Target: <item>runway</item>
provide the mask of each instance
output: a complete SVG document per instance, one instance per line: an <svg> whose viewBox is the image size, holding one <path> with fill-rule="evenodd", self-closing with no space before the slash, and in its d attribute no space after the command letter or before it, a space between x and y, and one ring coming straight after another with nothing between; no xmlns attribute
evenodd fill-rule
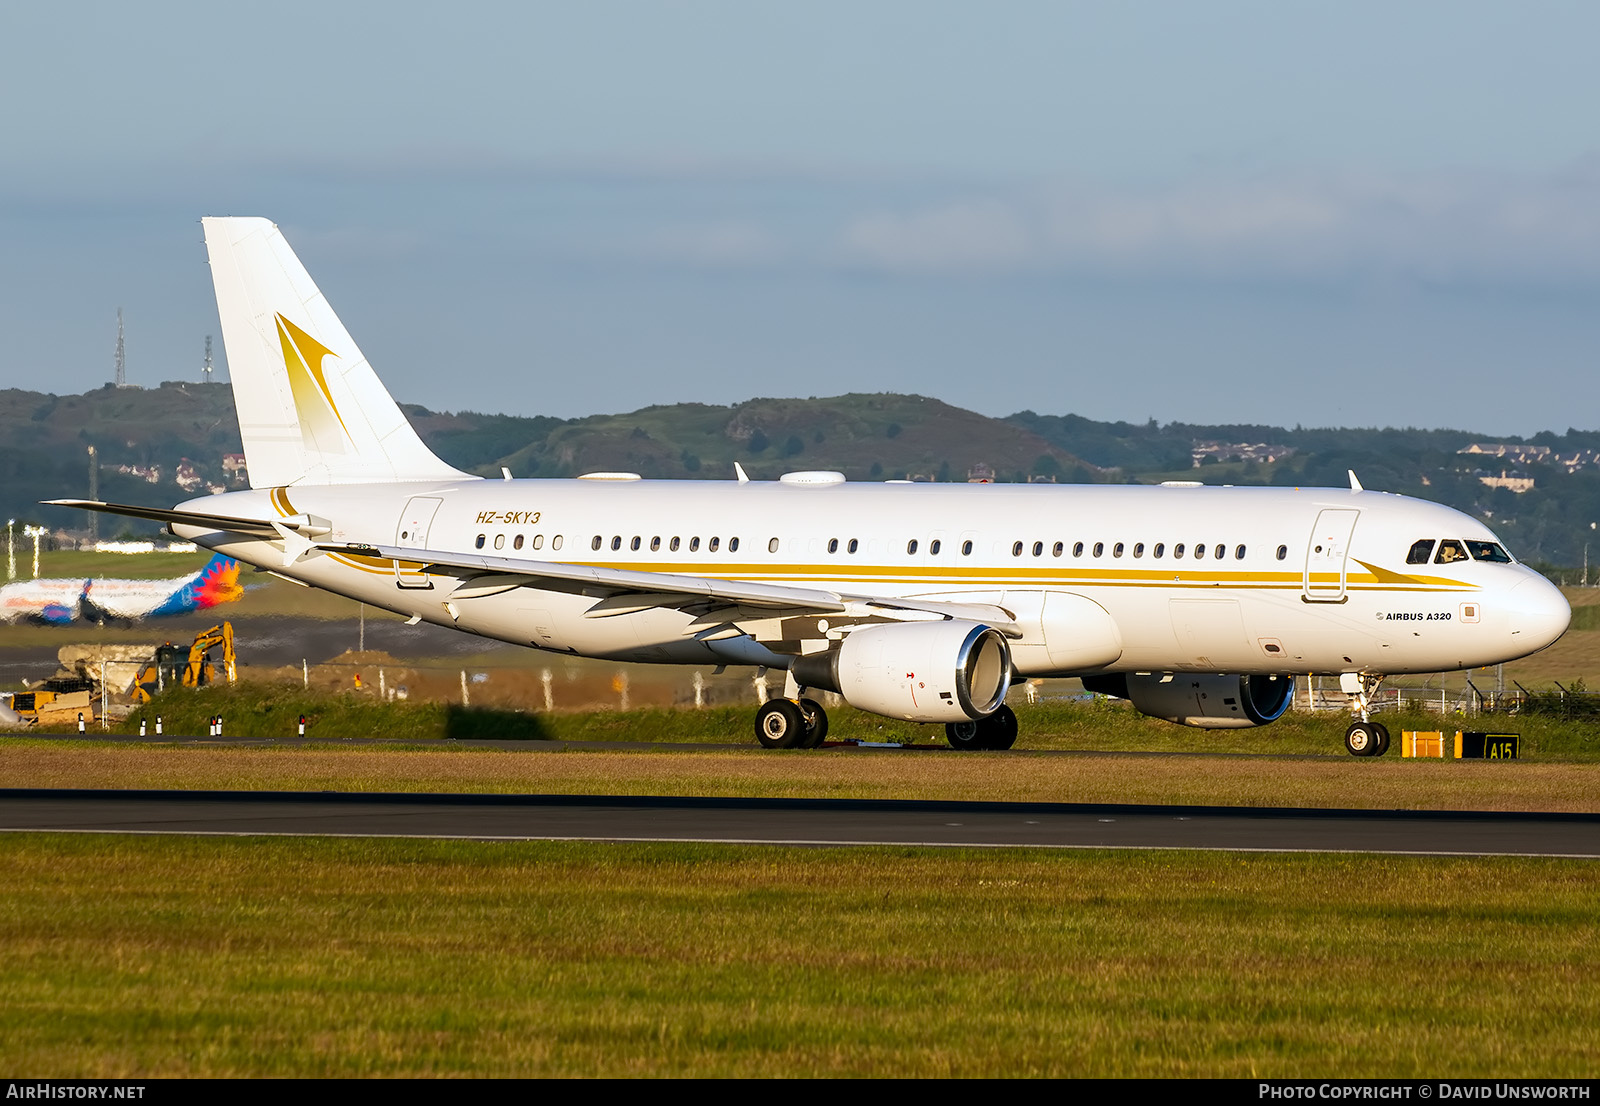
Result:
<svg viewBox="0 0 1600 1106"><path fill-rule="evenodd" d="M890 845L894 846L1158 849L1600 858L1600 814L1386 811L927 801L355 793L116 791L0 789L0 832L55 831L130 834L251 835L714 843L825 846Z"/></svg>

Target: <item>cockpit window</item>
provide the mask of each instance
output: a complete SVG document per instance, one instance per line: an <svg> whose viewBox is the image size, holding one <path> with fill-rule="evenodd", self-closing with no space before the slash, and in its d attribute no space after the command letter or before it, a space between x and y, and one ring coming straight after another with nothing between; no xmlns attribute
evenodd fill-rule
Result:
<svg viewBox="0 0 1600 1106"><path fill-rule="evenodd" d="M1411 547L1406 558L1406 564L1428 564L1435 542L1432 538L1416 541Z"/></svg>
<svg viewBox="0 0 1600 1106"><path fill-rule="evenodd" d="M1486 541L1467 540L1466 545L1474 560L1498 563L1511 563L1512 559L1508 553L1497 543Z"/></svg>
<svg viewBox="0 0 1600 1106"><path fill-rule="evenodd" d="M1454 539L1445 539L1440 542L1438 552L1433 563L1440 564L1447 564L1467 560L1467 554L1461 543Z"/></svg>

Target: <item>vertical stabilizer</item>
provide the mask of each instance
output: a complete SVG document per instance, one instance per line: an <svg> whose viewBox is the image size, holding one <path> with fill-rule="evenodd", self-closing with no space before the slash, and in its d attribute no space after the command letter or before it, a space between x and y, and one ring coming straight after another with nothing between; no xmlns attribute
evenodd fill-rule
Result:
<svg viewBox="0 0 1600 1106"><path fill-rule="evenodd" d="M467 476L438 459L420 440L274 224L263 218L202 219L250 481L252 487L459 479Z"/></svg>

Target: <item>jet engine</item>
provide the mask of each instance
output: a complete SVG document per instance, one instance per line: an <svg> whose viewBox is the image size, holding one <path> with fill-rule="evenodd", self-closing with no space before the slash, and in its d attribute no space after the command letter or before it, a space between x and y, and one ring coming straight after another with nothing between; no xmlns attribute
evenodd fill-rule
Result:
<svg viewBox="0 0 1600 1106"><path fill-rule="evenodd" d="M1203 728L1243 728L1268 724L1283 715L1292 700L1294 685L1293 676L1141 673L1086 676L1082 679L1086 690L1129 700L1140 713L1185 725Z"/></svg>
<svg viewBox="0 0 1600 1106"><path fill-rule="evenodd" d="M853 707L894 718L917 722L955 722L985 718L1000 708L1011 679L1012 663L1005 635L992 627L974 622L951 620L866 626L849 633L836 649L797 658L789 671L800 686L837 692Z"/></svg>

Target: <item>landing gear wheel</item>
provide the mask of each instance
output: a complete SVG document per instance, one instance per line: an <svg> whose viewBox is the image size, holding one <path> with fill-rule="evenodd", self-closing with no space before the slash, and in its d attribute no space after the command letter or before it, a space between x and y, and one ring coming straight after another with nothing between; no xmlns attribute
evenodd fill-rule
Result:
<svg viewBox="0 0 1600 1106"><path fill-rule="evenodd" d="M806 721L806 739L801 747L814 748L821 746L828 732L829 724L827 714L819 702L809 698L802 698L797 702Z"/></svg>
<svg viewBox="0 0 1600 1106"><path fill-rule="evenodd" d="M1365 757L1376 755L1380 746L1379 727L1369 722L1355 722L1348 729L1345 736L1346 750L1353 756Z"/></svg>
<svg viewBox="0 0 1600 1106"><path fill-rule="evenodd" d="M787 699L774 699L767 702L758 710L755 721L755 733L758 741L763 747L771 749L799 748L803 746L809 735L805 717L799 705Z"/></svg>
<svg viewBox="0 0 1600 1106"><path fill-rule="evenodd" d="M982 739L981 722L969 719L946 724L947 741L952 748L959 750L977 750L985 748Z"/></svg>
<svg viewBox="0 0 1600 1106"><path fill-rule="evenodd" d="M1011 748L1014 744L1018 733L1017 717L1010 708L1003 705L989 716L978 720L965 720L946 725L947 740L952 747L961 750L1002 750Z"/></svg>
<svg viewBox="0 0 1600 1106"><path fill-rule="evenodd" d="M1386 727L1379 723L1371 723L1377 734L1377 745L1371 756L1382 756L1386 754L1390 745L1390 734Z"/></svg>
<svg viewBox="0 0 1600 1106"><path fill-rule="evenodd" d="M985 720L987 741L985 748L995 750L1003 750L1010 749L1016 741L1019 730L1017 718L1011 708L1002 705Z"/></svg>

